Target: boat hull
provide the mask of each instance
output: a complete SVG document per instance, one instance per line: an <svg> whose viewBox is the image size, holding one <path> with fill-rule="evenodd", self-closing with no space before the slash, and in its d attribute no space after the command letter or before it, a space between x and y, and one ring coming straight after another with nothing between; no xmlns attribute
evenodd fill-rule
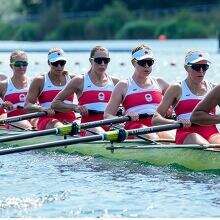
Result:
<svg viewBox="0 0 220 220"><path fill-rule="evenodd" d="M73 146L69 146L61 148L56 148L56 152L62 153L87 155L95 157L102 157L110 159L125 160L134 161L142 163L150 164L158 166L171 166L180 167L191 170L198 171L209 171L220 172L220 152L209 151L207 150L195 149L189 148L189 149L178 147L171 147L167 148L167 145L161 146L161 148L153 148L156 146L148 145L141 140L140 142L128 142L117 144L116 142L115 147L119 146L120 147L125 146L126 149L122 148L116 149L113 151L107 150L108 144L99 142L97 143L87 143Z"/></svg>
<svg viewBox="0 0 220 220"><path fill-rule="evenodd" d="M51 152L51 151L59 153L75 154L86 155L96 157L102 157L110 159L121 160L126 160L155 165L158 166L170 166L181 167L189 170L198 171L209 171L217 173L220 173L220 152L213 151L193 148L195 145L184 145L184 146L168 143L157 145L146 143L146 141L140 140L129 140L122 143L114 143L114 149L108 147L111 146L109 142L103 141L88 143L77 144L63 147L63 146L46 149L47 151ZM59 136L53 135L47 135L49 136L37 137L30 139L18 141L9 142L5 143L0 143L1 148L15 147L27 145L35 143L43 143L62 139L64 138ZM2 133L1 135L3 136L6 134ZM9 135L8 131L6 135ZM16 134L12 132L11 134Z"/></svg>

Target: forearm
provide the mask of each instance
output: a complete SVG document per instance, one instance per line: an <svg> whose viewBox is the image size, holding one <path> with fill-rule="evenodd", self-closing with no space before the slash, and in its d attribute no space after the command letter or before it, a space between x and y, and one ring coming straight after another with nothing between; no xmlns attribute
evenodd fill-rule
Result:
<svg viewBox="0 0 220 220"><path fill-rule="evenodd" d="M65 113L66 112L75 111L77 107L77 105L75 104L66 103L58 100L56 100L52 102L51 107L53 109L56 111Z"/></svg>
<svg viewBox="0 0 220 220"><path fill-rule="evenodd" d="M219 114L215 115L210 115L209 113L202 111L194 111L196 112L192 112L194 113L192 114L190 119L192 123L196 124L205 125L209 125L216 124L220 123L220 116Z"/></svg>
<svg viewBox="0 0 220 220"><path fill-rule="evenodd" d="M169 124L176 123L176 121L171 119L168 119L164 117L160 114L159 113L155 113L152 119L152 124L154 125Z"/></svg>
<svg viewBox="0 0 220 220"><path fill-rule="evenodd" d="M30 112L41 112L46 110L41 106L37 104L30 103L26 103L28 104L25 104L25 109Z"/></svg>

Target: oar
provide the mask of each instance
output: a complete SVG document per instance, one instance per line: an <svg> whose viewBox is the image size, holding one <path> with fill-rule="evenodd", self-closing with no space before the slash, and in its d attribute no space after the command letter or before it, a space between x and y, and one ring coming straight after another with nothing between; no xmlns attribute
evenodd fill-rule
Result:
<svg viewBox="0 0 220 220"><path fill-rule="evenodd" d="M38 131L34 131L27 133L10 136L8 136L0 138L0 143L2 142L6 142L10 141L28 139L28 138L44 136L51 134L70 135L78 134L81 129L87 129L105 125L109 125L114 124L126 122L131 120L131 117L129 116L123 116L121 117L117 117L109 119L106 119L98 121L84 123L80 124L74 123L57 128L55 128L44 130ZM152 117L152 115L146 114L141 114L140 113L139 118L143 118Z"/></svg>
<svg viewBox="0 0 220 220"><path fill-rule="evenodd" d="M18 116L9 117L5 119L0 120L0 124L6 124L20 121L24 120L33 119L31 118L36 118L47 115L47 113L45 112L34 112L36 113L31 113Z"/></svg>
<svg viewBox="0 0 220 220"><path fill-rule="evenodd" d="M220 149L220 145L218 144L180 144L182 145L174 144L149 144L151 145L143 146L134 146L136 145L130 146L112 146L106 147L107 150L111 150L124 149L128 150L131 149L165 149L163 148L170 149L178 149L182 148L191 149L196 149L207 150L220 152L220 151L216 149Z"/></svg>
<svg viewBox="0 0 220 220"><path fill-rule="evenodd" d="M12 153L16 153L33 150L47 148L70 145L79 143L83 143L95 141L105 140L113 142L115 141L118 142L124 141L128 136L132 136L136 135L145 134L164 131L180 128L182 127L182 123L174 123L176 124L171 124L156 126L144 128L129 130L120 129L118 130L109 131L102 134L75 138L68 139L64 140L60 140L51 142L36 144L24 146L13 148L4 149L0 150L0 155L10 154Z"/></svg>

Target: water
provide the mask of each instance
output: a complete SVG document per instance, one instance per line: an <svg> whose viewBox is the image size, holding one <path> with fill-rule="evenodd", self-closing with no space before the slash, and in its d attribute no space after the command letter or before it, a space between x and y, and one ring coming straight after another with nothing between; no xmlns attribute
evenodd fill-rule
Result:
<svg viewBox="0 0 220 220"><path fill-rule="evenodd" d="M191 172L167 167L157 167L122 161L113 161L100 158L84 157L73 155L48 154L43 151L9 155L0 157L0 217L188 217L220 217L220 176L212 174ZM153 41L148 42L154 50L157 60L154 70L154 74L163 77L169 81L180 80L185 76L183 65L184 55L187 48L201 48L209 52L213 60L213 65L207 73L207 77L218 84L220 70L219 57L216 40L180 40L163 42ZM132 74L132 68L129 60L131 55L125 52L121 53L111 52L112 61L109 66L109 72L124 78ZM88 57L90 53L67 53L69 60L67 68L70 72L82 73L89 69ZM46 53L29 53L29 64L28 74L31 76L48 71L46 59ZM9 53L0 53L1 72L10 73L8 65ZM137 43L133 41L126 41L122 42L116 42L118 46L133 47ZM113 42L100 42L107 47L113 46ZM86 42L91 47L97 42ZM75 65L76 61L80 65Z"/></svg>

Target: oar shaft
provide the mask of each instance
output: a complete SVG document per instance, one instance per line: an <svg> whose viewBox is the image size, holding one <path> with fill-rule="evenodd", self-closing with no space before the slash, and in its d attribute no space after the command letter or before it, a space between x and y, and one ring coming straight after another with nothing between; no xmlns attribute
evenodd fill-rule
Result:
<svg viewBox="0 0 220 220"><path fill-rule="evenodd" d="M106 119L98 121L84 123L80 125L81 130L82 129L86 129L100 126L106 125L109 125L114 124L121 123L129 121L131 121L131 117L129 116L121 116L123 117L119 117L108 119ZM140 114L139 117L141 119L145 118L152 117L152 115L146 114Z"/></svg>
<svg viewBox="0 0 220 220"><path fill-rule="evenodd" d="M70 132L74 126L78 126L80 130L81 129L87 129L100 126L107 125L115 124L124 122L129 121L132 119L128 116L121 116L123 117L118 117L110 119L106 119L98 121L83 123L79 125L75 123L71 125L66 125L60 128L56 128L48 129L40 131L33 131L16 135L3 137L0 138L0 143L5 142L13 141L17 140L21 140L36 137L45 136L51 134L59 134L63 135L70 134ZM142 114L138 117L143 118L150 117L153 115L143 114ZM43 112L38 112L41 113Z"/></svg>
<svg viewBox="0 0 220 220"><path fill-rule="evenodd" d="M103 140L103 135L94 135L92 136L88 136L79 138L75 138L57 141L44 143L30 145L26 146L10 148L6 149L1 149L0 151L0 155L4 155L13 153L17 153L34 150L46 148L50 148L54 147L71 145L73 144L90 142L95 141Z"/></svg>
<svg viewBox="0 0 220 220"><path fill-rule="evenodd" d="M9 123L16 122L29 119L36 118L47 115L47 113L45 112L34 112L36 113L31 113L19 116L15 116L0 120L0 124L5 124Z"/></svg>
<svg viewBox="0 0 220 220"><path fill-rule="evenodd" d="M33 131L28 132L15 135L3 137L0 138L0 143L5 142L13 141L17 140L21 140L35 137L45 136L51 134L55 134L57 131L57 129L55 128L51 129L37 131L31 132Z"/></svg>
<svg viewBox="0 0 220 220"><path fill-rule="evenodd" d="M138 135L152 133L160 132L165 131L176 129L183 127L182 123L175 123L173 124L161 125L150 127L138 129L129 130L127 131L128 135Z"/></svg>
<svg viewBox="0 0 220 220"><path fill-rule="evenodd" d="M135 135L144 134L174 129L182 127L182 123L177 123L175 124L171 124L159 126L156 126L148 128L142 128L138 129L130 130L127 131L123 129L106 132L102 134L76 138L69 139L51 142L37 144L20 147L6 149L0 150L0 155L8 154L12 153L28 151L36 149L49 148L53 147L70 145L80 143L96 141L102 140L115 141L124 141L128 134L129 135Z"/></svg>

